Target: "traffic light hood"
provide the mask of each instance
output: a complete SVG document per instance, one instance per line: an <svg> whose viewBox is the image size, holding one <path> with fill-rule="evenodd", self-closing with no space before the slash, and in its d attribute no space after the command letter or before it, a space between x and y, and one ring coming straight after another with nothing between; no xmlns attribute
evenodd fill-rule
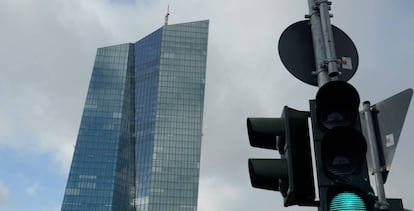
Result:
<svg viewBox="0 0 414 211"><path fill-rule="evenodd" d="M277 137L283 136L282 139L284 139L285 131L284 123L284 119L280 118L247 118L247 126L250 145L254 147L277 150L278 149L277 144Z"/></svg>
<svg viewBox="0 0 414 211"><path fill-rule="evenodd" d="M358 109L360 101L359 95L356 89L351 85L346 82L342 81L331 81L322 86L317 93L316 98L316 113L320 124L323 128L327 129L331 129L337 126L349 126L353 124L356 119L356 115L358 115Z"/></svg>

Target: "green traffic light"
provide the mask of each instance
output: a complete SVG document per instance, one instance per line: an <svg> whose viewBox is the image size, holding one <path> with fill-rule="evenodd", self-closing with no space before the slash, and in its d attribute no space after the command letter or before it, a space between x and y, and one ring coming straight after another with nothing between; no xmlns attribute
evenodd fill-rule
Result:
<svg viewBox="0 0 414 211"><path fill-rule="evenodd" d="M366 209L365 203L362 198L358 195L354 193L350 192L343 192L339 193L333 197L330 203L330 211L365 211Z"/></svg>

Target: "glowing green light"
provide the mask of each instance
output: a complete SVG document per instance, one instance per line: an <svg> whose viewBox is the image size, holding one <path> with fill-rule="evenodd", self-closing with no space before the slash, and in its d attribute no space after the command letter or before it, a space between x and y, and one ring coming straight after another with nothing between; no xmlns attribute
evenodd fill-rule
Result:
<svg viewBox="0 0 414 211"><path fill-rule="evenodd" d="M338 194L334 197L333 198L330 203L330 211L365 211L366 207L364 202L361 197L354 193L348 192L343 192Z"/></svg>

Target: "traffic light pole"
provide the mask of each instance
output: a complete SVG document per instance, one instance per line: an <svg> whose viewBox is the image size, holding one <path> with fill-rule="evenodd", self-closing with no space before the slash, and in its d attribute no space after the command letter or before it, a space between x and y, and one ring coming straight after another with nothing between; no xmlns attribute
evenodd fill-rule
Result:
<svg viewBox="0 0 414 211"><path fill-rule="evenodd" d="M318 206L319 211L338 210L403 211L402 199L386 199L384 185L412 93L412 88L375 105L375 112L369 102L365 102L363 112L359 111L360 99L358 91L348 82L356 72L359 61L356 47L353 42L342 30L331 24L331 2L327 0L307 0L309 12L305 17L310 20L299 21L289 26L282 34L279 40L278 51L283 64L294 77L310 85L319 87L316 97L310 100L310 111L299 111L285 106L281 118L247 118L247 124L250 144L255 147L278 150L282 159L249 159L249 171L251 183L253 187L281 192L286 207L294 205L305 206ZM314 144L313 152L315 163L319 201L315 201L315 193L313 168L310 143ZM370 183L370 170L375 179L376 195ZM309 116L311 121L313 140L309 136ZM388 146L388 135L392 135L392 145ZM394 133L397 141L394 142ZM388 115L393 117L390 121Z"/></svg>
<svg viewBox="0 0 414 211"><path fill-rule="evenodd" d="M310 19L311 25L312 36L315 58L316 70L313 74L317 75L319 88L331 80L337 80L337 76L339 75L338 68L338 61L336 57L335 47L334 42L332 28L330 20L330 16L329 11L331 2L324 0L308 0L309 8L309 13L306 17Z"/></svg>
<svg viewBox="0 0 414 211"><path fill-rule="evenodd" d="M390 208L386 200L382 177L376 145L372 117L371 113L367 114L365 121L370 121L371 138L367 143L362 135L359 123L360 119L358 110L359 104L359 96L357 91L350 85L344 82L338 81L339 71L339 66L343 62L337 58L332 27L330 20L331 14L329 13L331 2L327 0L308 0L309 8L309 15L304 16L310 19L313 46L316 71L312 73L317 76L317 84L320 88L316 97L315 110L311 119L313 119L315 148L320 157L315 158L321 162L316 165L324 166L324 170L318 172L319 191L321 203L319 210L324 211L333 208L339 208L346 205L350 211L353 207L356 210L360 208L371 210L374 206L378 209L383 210ZM376 162L377 166L374 173L376 180L376 184L379 200L374 203L375 199L371 198L372 190L369 184L369 176L366 165L366 153L368 147L374 157L372 160ZM338 164L338 159L344 159L352 171L348 173L346 168ZM364 197L346 189L359 188L364 193ZM341 189L333 184L341 180L345 180L345 184ZM342 143L346 140L341 140L345 136L354 142L350 143ZM352 156L357 156L358 163L352 163ZM359 182L353 183L351 182L354 175ZM359 153L354 152L349 154L350 151L357 150L352 148L359 148ZM366 112L371 112L368 103ZM341 157L334 153L342 153ZM367 184L361 186L365 181ZM314 111L311 107L311 112ZM344 108L348 109L346 112Z"/></svg>
<svg viewBox="0 0 414 211"><path fill-rule="evenodd" d="M376 207L381 210L385 210L389 209L389 205L386 199L381 168L379 158L377 146L377 142L374 129L372 113L370 103L369 101L364 101L363 106L364 120L367 127L367 136L366 138L368 142L368 147L370 151L371 159L373 171L372 174L374 175L376 188L377 190L378 200L376 203Z"/></svg>

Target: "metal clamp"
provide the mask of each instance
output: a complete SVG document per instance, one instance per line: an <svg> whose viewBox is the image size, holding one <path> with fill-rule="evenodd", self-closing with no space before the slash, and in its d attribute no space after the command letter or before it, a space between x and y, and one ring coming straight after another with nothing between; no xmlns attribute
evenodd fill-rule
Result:
<svg viewBox="0 0 414 211"><path fill-rule="evenodd" d="M310 19L312 16L316 14L317 15L321 14L319 12L319 10L315 10L310 14L305 14L305 16L303 16L307 19Z"/></svg>
<svg viewBox="0 0 414 211"><path fill-rule="evenodd" d="M336 63L338 65L342 64L342 60L340 59L330 59L332 60L325 59L323 63L323 64L328 65L330 63Z"/></svg>
<svg viewBox="0 0 414 211"><path fill-rule="evenodd" d="M319 5L323 3L327 3L327 5L331 6L332 4L332 2L328 0L316 0L315 3L317 5Z"/></svg>

